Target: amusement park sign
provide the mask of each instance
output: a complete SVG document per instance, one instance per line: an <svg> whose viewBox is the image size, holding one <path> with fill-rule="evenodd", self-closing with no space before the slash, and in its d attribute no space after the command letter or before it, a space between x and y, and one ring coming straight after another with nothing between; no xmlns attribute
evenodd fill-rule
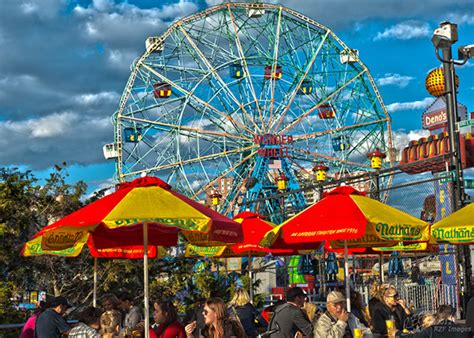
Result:
<svg viewBox="0 0 474 338"><path fill-rule="evenodd" d="M256 144L260 145L260 149L258 151L258 156L263 157L269 157L282 158L289 157L289 153L287 145L293 144L293 136L289 135L281 135L266 134L262 135L256 135L253 140Z"/></svg>
<svg viewBox="0 0 474 338"><path fill-rule="evenodd" d="M439 128L444 127L447 123L447 116L446 109L445 108L432 112L427 112L423 113L422 120L422 125L423 129L427 129L430 130Z"/></svg>

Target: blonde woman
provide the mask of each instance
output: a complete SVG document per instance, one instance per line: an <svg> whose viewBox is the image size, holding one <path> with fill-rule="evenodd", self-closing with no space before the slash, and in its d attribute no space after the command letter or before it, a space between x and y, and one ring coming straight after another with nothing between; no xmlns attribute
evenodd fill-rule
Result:
<svg viewBox="0 0 474 338"><path fill-rule="evenodd" d="M233 297L229 304L229 312L231 316L233 315L241 324L245 332L246 336L252 338L257 336L257 329L255 324L258 317L258 312L251 303L249 295L247 291L243 289L239 288L235 292Z"/></svg>
<svg viewBox="0 0 474 338"><path fill-rule="evenodd" d="M203 312L206 326L201 330L200 336L206 338L244 338L245 334L243 329L239 322L226 318L225 308L225 304L223 300L217 297L215 298L211 298L206 301ZM186 334L188 338L192 338L193 334L192 333L196 327L196 321L193 321L185 327Z"/></svg>

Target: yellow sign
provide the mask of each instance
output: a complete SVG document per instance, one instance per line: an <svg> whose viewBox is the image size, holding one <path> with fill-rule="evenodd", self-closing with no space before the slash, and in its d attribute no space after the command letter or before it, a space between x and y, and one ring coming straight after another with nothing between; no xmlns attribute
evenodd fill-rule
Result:
<svg viewBox="0 0 474 338"><path fill-rule="evenodd" d="M443 228L439 227L431 230L431 232L433 237L435 238L437 242L442 243L469 243L474 241L474 226L455 227L457 226L451 227L443 227Z"/></svg>

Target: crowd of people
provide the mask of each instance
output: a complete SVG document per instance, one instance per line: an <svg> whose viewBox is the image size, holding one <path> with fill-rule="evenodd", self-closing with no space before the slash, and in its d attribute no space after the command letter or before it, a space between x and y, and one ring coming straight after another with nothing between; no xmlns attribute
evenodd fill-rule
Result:
<svg viewBox="0 0 474 338"><path fill-rule="evenodd" d="M158 300L153 303L153 323L150 327L150 338L242 338L247 337L296 338L301 337L324 338L399 337L427 338L432 337L472 337L470 325L464 326L455 323L455 309L449 305L441 305L436 313L425 314L417 326L406 325L416 314L399 295L394 285L384 284L375 286L372 290L372 296L367 305L363 304L361 295L352 290L349 296L351 300L351 312L347 311L346 302L347 296L344 289L337 289L327 294L325 306L321 308L310 302L304 290L296 286L287 290L285 299L259 311L252 305L248 293L243 289L237 289L230 302L226 304L223 299L215 296L197 302L190 312L181 320L174 304L170 301ZM70 306L65 297L56 297L41 305L25 325L20 338L61 338L65 337L84 338L142 337L145 330L141 307L136 304L130 294L123 293L119 295L107 294L101 297L101 309L90 306L81 309L79 316L79 322L72 325L68 324L63 316Z"/></svg>

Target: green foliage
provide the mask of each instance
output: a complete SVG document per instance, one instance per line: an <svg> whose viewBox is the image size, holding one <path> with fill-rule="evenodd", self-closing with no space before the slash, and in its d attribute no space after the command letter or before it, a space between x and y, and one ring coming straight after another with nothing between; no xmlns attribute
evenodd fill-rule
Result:
<svg viewBox="0 0 474 338"><path fill-rule="evenodd" d="M28 171L24 172L17 169L0 168L0 316L2 323L18 323L25 319L26 314L14 310L14 298L28 291L41 290L53 295L61 294L67 297L70 303L77 305L92 303L94 261L86 250L77 258L69 258L49 256L33 257L21 257L20 252L24 244L37 232L45 226L83 206L84 194L87 188L84 182L72 184L65 183L68 176L65 163L57 166L46 180L40 181ZM215 273L217 264L212 260L203 260L201 270L192 272L197 260L172 257L171 258L150 260L149 265L150 287L150 301L166 299L174 301L180 312L185 313L196 301L217 294L228 302L236 287L236 281L231 281L221 268L219 273ZM143 298L143 262L139 260L103 260L98 260L98 296L111 292L116 293L125 290L135 296L139 304ZM96 193L87 203L99 198L105 194L103 190ZM247 277L243 277L244 285L248 285Z"/></svg>
<svg viewBox="0 0 474 338"><path fill-rule="evenodd" d="M11 311L14 305L13 301L14 293L14 284L11 282L0 282L0 324L15 323L22 322L25 318L25 313L18 312L14 311Z"/></svg>

